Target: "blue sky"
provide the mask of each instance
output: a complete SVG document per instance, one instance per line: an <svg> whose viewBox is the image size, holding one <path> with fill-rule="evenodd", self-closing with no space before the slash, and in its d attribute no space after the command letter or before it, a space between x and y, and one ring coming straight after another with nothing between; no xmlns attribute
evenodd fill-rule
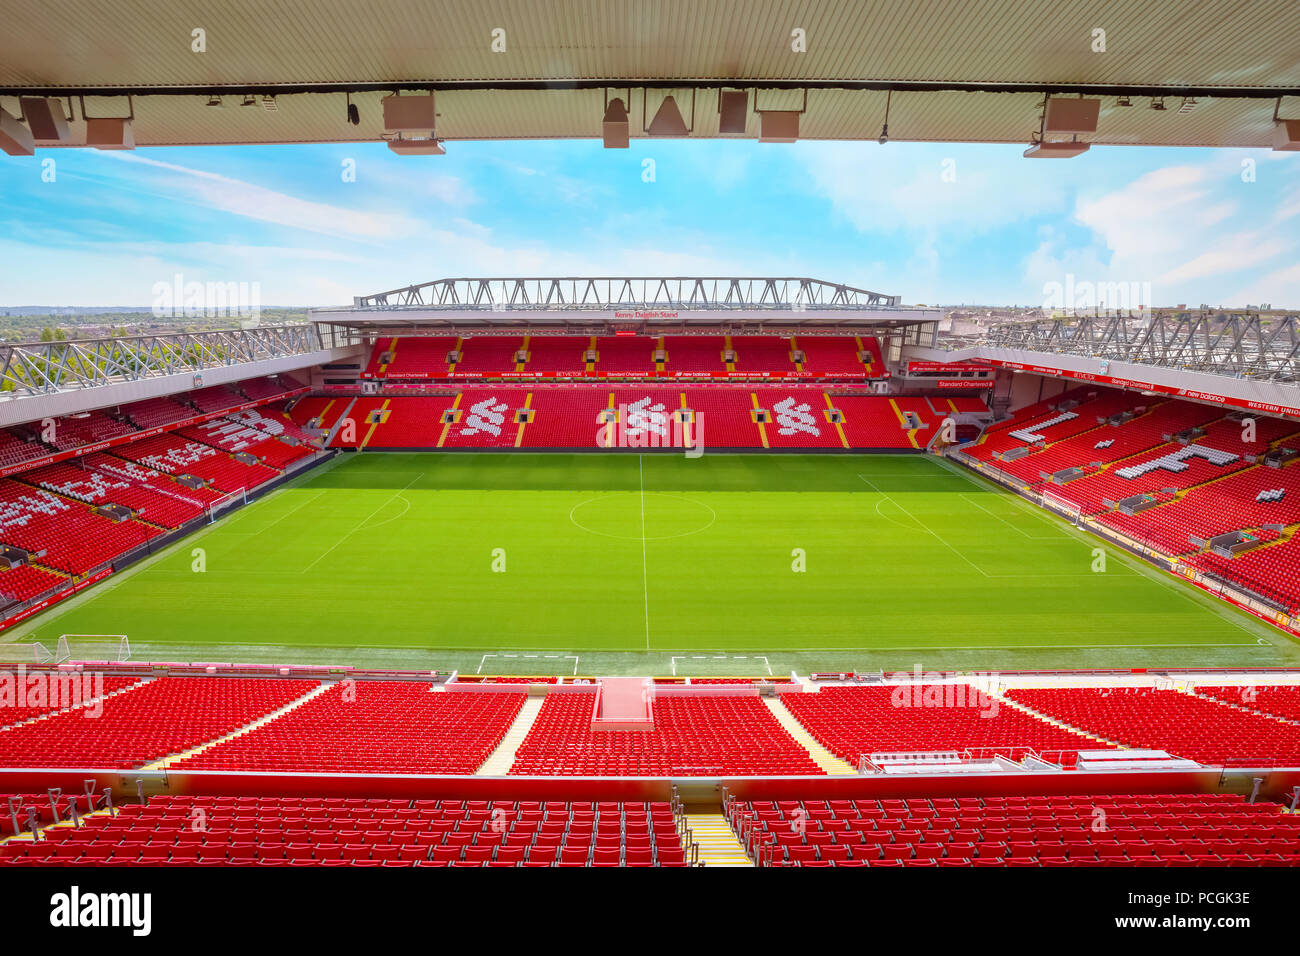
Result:
<svg viewBox="0 0 1300 956"><path fill-rule="evenodd" d="M32 158L0 158L0 305L149 305L157 281L257 282L262 306L345 304L354 296L448 275L808 275L900 295L908 303L1040 304L1049 282L1149 282L1153 303L1300 305L1300 155L1265 151L1098 147L1075 160L1022 160L1022 147L950 144L802 143L764 146L751 141L640 141L625 150L604 150L598 141L449 144L446 157L398 157L379 144L148 149L119 153L41 150Z"/></svg>

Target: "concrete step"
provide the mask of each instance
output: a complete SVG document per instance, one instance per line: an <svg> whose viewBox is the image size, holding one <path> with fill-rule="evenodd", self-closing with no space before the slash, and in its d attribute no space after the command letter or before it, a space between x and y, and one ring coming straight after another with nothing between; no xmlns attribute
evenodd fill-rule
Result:
<svg viewBox="0 0 1300 956"><path fill-rule="evenodd" d="M513 764L518 750L540 712L545 697L539 696L530 696L524 702L515 720L498 746L476 772L476 775L495 776L506 776Z"/></svg>
<svg viewBox="0 0 1300 956"><path fill-rule="evenodd" d="M699 846L699 862L706 866L754 866L752 862L721 813L687 813L686 818L692 841Z"/></svg>
<svg viewBox="0 0 1300 956"><path fill-rule="evenodd" d="M837 757L815 740L784 705L778 696L761 698L777 720L790 736L806 749L814 762L828 775L856 775L855 768Z"/></svg>

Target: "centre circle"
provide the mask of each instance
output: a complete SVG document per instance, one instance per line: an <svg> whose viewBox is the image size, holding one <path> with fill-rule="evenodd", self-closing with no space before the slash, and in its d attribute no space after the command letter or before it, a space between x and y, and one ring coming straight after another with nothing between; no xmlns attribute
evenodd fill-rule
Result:
<svg viewBox="0 0 1300 956"><path fill-rule="evenodd" d="M655 541L694 535L708 529L717 519L716 512L708 505L692 499L666 493L615 492L587 499L574 506L569 517L574 525L592 534L619 539Z"/></svg>

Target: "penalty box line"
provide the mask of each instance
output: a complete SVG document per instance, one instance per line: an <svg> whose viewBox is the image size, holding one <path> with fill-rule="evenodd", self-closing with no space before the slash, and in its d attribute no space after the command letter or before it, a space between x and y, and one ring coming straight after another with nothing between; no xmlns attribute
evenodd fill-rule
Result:
<svg viewBox="0 0 1300 956"><path fill-rule="evenodd" d="M682 655L670 657L670 663L673 676L677 675L677 662L689 660L761 660L768 671L769 677L774 675L768 657L759 655Z"/></svg>
<svg viewBox="0 0 1300 956"><path fill-rule="evenodd" d="M525 659L562 660L573 660L573 676L577 676L578 670L579 656L575 655L541 654L530 654L492 653L483 655L476 673L481 674L488 658Z"/></svg>

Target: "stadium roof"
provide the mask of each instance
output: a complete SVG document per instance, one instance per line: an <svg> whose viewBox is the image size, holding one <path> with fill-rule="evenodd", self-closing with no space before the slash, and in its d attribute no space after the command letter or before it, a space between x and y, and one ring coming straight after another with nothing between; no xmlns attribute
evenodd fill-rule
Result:
<svg viewBox="0 0 1300 956"><path fill-rule="evenodd" d="M900 306L899 297L810 278L792 277L516 277L512 278L446 278L355 298L353 307L313 309L310 317L320 325L362 329L377 334L439 333L520 326L597 334L616 331L722 326L735 330L806 327L850 327L860 331L937 323L943 316L938 308Z"/></svg>
<svg viewBox="0 0 1300 956"><path fill-rule="evenodd" d="M672 93L693 138L719 136L718 88L748 91L745 138L758 136L759 110L800 110L799 139L877 139L886 119L891 140L1026 143L1038 132L1045 93L1088 94L1102 98L1097 132L1081 137L1093 143L1265 147L1271 145L1276 118L1300 119L1300 5L1291 0L1244 0L1232 3L1167 0L995 0L961 4L938 0L867 4L854 0L666 0L653 4L624 0L533 0L355 3L350 0L170 0L8 0L0 16L0 108L19 114L18 93L64 95L74 118L65 146L85 144L83 109L93 117L133 116L135 145L377 141L385 136L380 100L393 90L436 90L438 139L600 138L607 96L627 98L631 138L640 138L665 95ZM348 95L359 111L357 126L347 122ZM203 29L204 52L193 51L193 30ZM802 30L807 52L795 52L795 30ZM221 96L222 108L208 107L209 96Z"/></svg>

